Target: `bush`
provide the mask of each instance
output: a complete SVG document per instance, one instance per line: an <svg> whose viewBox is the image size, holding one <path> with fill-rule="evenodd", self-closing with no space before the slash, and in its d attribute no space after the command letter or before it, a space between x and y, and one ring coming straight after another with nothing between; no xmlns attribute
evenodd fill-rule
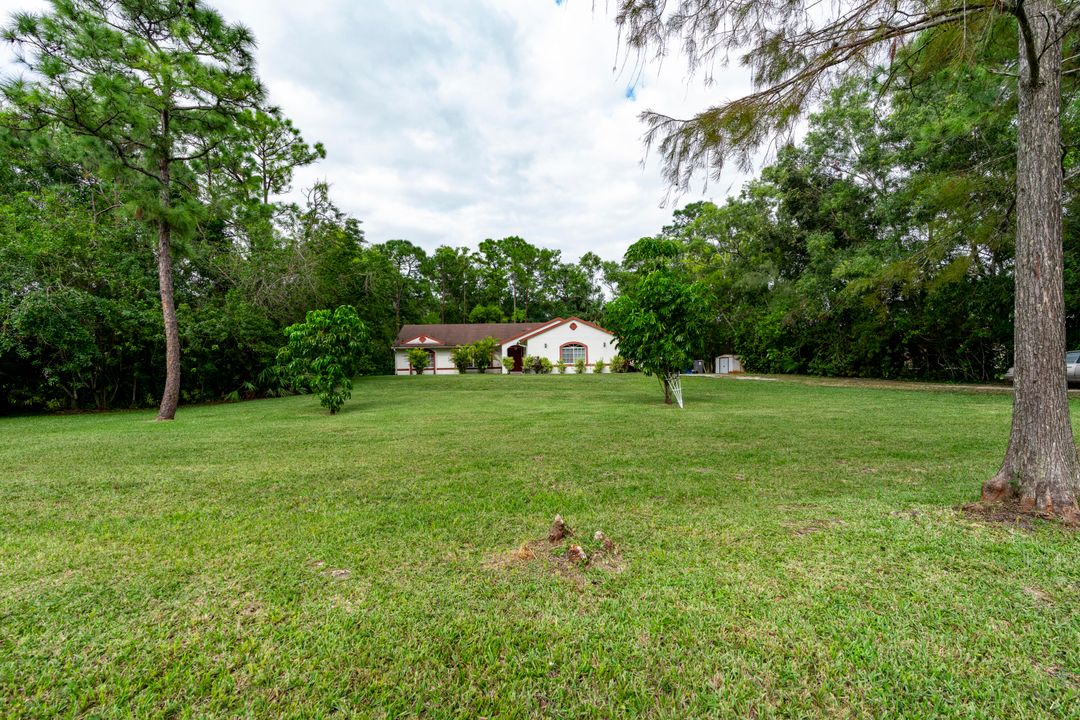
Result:
<svg viewBox="0 0 1080 720"><path fill-rule="evenodd" d="M530 355L525 357L523 364L523 371L536 374L546 374L551 372L553 368L553 364L548 358Z"/></svg>
<svg viewBox="0 0 1080 720"><path fill-rule="evenodd" d="M473 362L472 353L472 347L469 345L455 347L451 354L451 361L460 373L464 374Z"/></svg>
<svg viewBox="0 0 1080 720"><path fill-rule="evenodd" d="M585 358L578 358L574 363L575 369L577 374L584 374L586 371L586 362Z"/></svg>
<svg viewBox="0 0 1080 720"><path fill-rule="evenodd" d="M362 360L368 335L367 329L352 306L345 305L333 310L314 310L307 313L305 322L292 325L284 330L289 343L278 352L278 361L295 385L307 386L317 393L321 404L334 415L351 396L352 383L351 378L356 372Z"/></svg>
<svg viewBox="0 0 1080 720"><path fill-rule="evenodd" d="M471 347L472 364L483 374L491 366L494 350L498 342L495 338L487 337L472 344Z"/></svg>
<svg viewBox="0 0 1080 720"><path fill-rule="evenodd" d="M506 356L501 359L502 365L508 373L513 371L515 365L515 361L513 357Z"/></svg>
<svg viewBox="0 0 1080 720"><path fill-rule="evenodd" d="M624 373L628 371L628 363L626 359L617 353L610 362L610 372L615 373Z"/></svg>
<svg viewBox="0 0 1080 720"><path fill-rule="evenodd" d="M604 369L605 369L606 365L603 359L599 359L594 364L594 373L598 374L603 373Z"/></svg>
<svg viewBox="0 0 1080 720"><path fill-rule="evenodd" d="M568 366L561 358L555 366L560 374L566 374Z"/></svg>
<svg viewBox="0 0 1080 720"><path fill-rule="evenodd" d="M429 366L430 360L430 356L429 351L421 348L410 348L407 352L409 362L413 370L419 375Z"/></svg>

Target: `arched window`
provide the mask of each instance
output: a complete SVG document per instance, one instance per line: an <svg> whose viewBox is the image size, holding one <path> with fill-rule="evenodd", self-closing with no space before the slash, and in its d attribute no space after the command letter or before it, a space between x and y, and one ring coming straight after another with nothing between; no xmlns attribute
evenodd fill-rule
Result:
<svg viewBox="0 0 1080 720"><path fill-rule="evenodd" d="M579 358L588 361L587 347L580 343L574 342L563 344L560 349L560 357L561 361L569 365L574 364Z"/></svg>

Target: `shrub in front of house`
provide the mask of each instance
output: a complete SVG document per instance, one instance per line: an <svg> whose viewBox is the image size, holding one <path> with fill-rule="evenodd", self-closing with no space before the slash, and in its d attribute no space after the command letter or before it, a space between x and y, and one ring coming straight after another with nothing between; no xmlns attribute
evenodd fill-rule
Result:
<svg viewBox="0 0 1080 720"><path fill-rule="evenodd" d="M486 373L487 369L491 366L493 353L498 341L492 337L487 337L471 344L472 364L482 373Z"/></svg>
<svg viewBox="0 0 1080 720"><path fill-rule="evenodd" d="M464 374L472 363L472 347L468 345L455 347L451 354L451 361L460 373Z"/></svg>
<svg viewBox="0 0 1080 720"><path fill-rule="evenodd" d="M514 371L515 362L514 358L508 356L502 358L501 362L503 366L507 373Z"/></svg>
<svg viewBox="0 0 1080 720"><path fill-rule="evenodd" d="M586 371L586 362L585 358L581 358L579 357L574 363L576 374L584 374Z"/></svg>
<svg viewBox="0 0 1080 720"><path fill-rule="evenodd" d="M544 357L528 355L524 358L523 365L523 371L528 373L541 374L546 374L552 371L553 365L551 361Z"/></svg>
<svg viewBox="0 0 1080 720"><path fill-rule="evenodd" d="M419 348L412 348L407 351L408 360L413 371L418 375L423 373L430 363L430 355L428 350Z"/></svg>
<svg viewBox="0 0 1080 720"><path fill-rule="evenodd" d="M560 374L564 374L567 372L568 366L561 358L555 365L555 366Z"/></svg>
<svg viewBox="0 0 1080 720"><path fill-rule="evenodd" d="M603 373L604 369L605 369L606 365L603 359L599 359L594 364L594 373L598 374Z"/></svg>
<svg viewBox="0 0 1080 720"><path fill-rule="evenodd" d="M628 369L628 362L623 356L616 354L610 362L610 371L613 373L625 373Z"/></svg>

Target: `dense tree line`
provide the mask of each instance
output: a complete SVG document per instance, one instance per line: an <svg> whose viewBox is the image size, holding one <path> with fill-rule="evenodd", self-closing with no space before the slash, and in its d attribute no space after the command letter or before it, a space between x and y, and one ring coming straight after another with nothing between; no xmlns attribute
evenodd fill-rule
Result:
<svg viewBox="0 0 1080 720"><path fill-rule="evenodd" d="M809 120L807 134L797 143L782 147L769 165L722 205L699 201L680 209L658 236L679 242L685 272L706 287L715 321L706 340L704 353L736 352L755 371L846 376L982 381L998 379L1012 362L1016 159L1015 82L977 66L929 70L935 59L924 56L886 79L852 79L839 87ZM1080 230L1076 190L1067 183L1064 243L1066 323L1069 347L1080 345ZM1075 104L1067 108L1064 126L1067 163L1079 129ZM999 52L1014 47L1016 36L1006 33Z"/></svg>
<svg viewBox="0 0 1080 720"><path fill-rule="evenodd" d="M242 25L231 25L204 3L184 0L54 2L49 13L17 13L2 32L27 74L0 82L0 408L95 408L161 406L158 417L171 419L176 399L191 402L281 393L289 389L275 361L287 327L303 320L309 311L352 305L368 332L368 352L357 370L373 374L392 370L390 346L400 324L415 322L481 322L546 319L555 315L600 316L605 265L592 253L573 263L517 237L481 241L478 249L443 246L430 253L406 240L368 243L359 222L336 206L326 183L305 190L303 202L283 202L295 169L325 157L323 146L306 142L298 128L267 102L252 61L254 40Z"/></svg>
<svg viewBox="0 0 1080 720"><path fill-rule="evenodd" d="M271 394L286 390L273 368L285 327L303 320L309 310L353 305L372 334L363 372L389 372L392 366L390 346L401 323L530 320L573 314L596 320L602 311L602 262L591 254L578 263L562 261L558 252L535 247L520 238L483 241L479 251L441 246L431 253L406 240L368 243L359 221L336 207L327 184L307 189L301 203L274 202L274 189L239 203L206 200L202 215L182 240L174 244L176 301L182 351L181 396L184 403ZM0 405L8 407L103 408L150 406L159 400L163 382L164 344L153 252L154 230L136 218L95 175L95 167L76 152L65 158L63 144L52 141L47 152L8 136L0 151ZM249 184L253 178L239 173L235 180Z"/></svg>

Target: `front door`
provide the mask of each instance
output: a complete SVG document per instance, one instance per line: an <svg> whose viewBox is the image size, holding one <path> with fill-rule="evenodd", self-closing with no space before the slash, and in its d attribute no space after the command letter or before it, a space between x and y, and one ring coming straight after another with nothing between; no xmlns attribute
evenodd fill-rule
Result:
<svg viewBox="0 0 1080 720"><path fill-rule="evenodd" d="M513 372L522 372L523 368L523 364L524 348L519 345L508 347L507 351L507 355L514 359Z"/></svg>

